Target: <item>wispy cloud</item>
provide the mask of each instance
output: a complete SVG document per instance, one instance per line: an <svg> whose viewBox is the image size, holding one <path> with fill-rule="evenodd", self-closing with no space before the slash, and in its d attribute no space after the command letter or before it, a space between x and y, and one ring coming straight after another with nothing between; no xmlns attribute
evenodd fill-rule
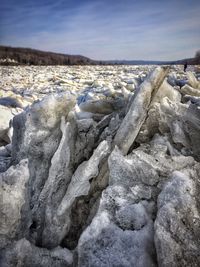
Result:
<svg viewBox="0 0 200 267"><path fill-rule="evenodd" d="M45 50L75 54L82 54L89 57L97 59L147 59L170 60L193 56L193 55L200 45L200 5L199 1L191 0L174 1L170 0L165 3L157 0L151 1L112 0L94 1L90 0L84 1L54 1L29 1L21 0L17 4L12 0L5 0L1 12L1 33L0 43L16 46L32 47Z"/></svg>

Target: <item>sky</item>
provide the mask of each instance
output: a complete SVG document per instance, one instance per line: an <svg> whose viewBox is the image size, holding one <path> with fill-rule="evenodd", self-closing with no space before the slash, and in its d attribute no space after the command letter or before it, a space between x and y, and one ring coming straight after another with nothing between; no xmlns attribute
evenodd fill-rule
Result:
<svg viewBox="0 0 200 267"><path fill-rule="evenodd" d="M28 47L48 51L70 54L83 55L93 59L102 60L123 60L172 60L181 59L194 56L196 51L200 49L200 0L136 0L39 0L1 0L0 7L0 44L16 47Z"/></svg>

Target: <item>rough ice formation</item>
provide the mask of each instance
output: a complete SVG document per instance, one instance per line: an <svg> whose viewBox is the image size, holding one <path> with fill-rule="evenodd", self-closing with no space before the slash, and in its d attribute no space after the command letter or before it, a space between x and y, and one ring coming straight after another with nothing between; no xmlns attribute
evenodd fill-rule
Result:
<svg viewBox="0 0 200 267"><path fill-rule="evenodd" d="M145 66L89 66L82 68L78 66L67 69L63 67L40 67L40 74L36 67L23 67L22 75L15 75L18 69L14 67L3 71L9 74L0 81L0 110L5 111L0 114L0 218L0 266L6 267L65 266L120 266L124 267L173 266L187 266L192 267L200 265L200 237L199 232L200 224L199 211L200 204L199 195L200 183L199 178L200 168L199 164L200 154L199 146L200 138L199 109L200 105L198 76L193 71L186 74L177 66L172 68Z"/></svg>
<svg viewBox="0 0 200 267"><path fill-rule="evenodd" d="M10 167L6 172L0 174L0 186L1 184L0 191L1 204L0 215L1 218L0 223L0 248L2 249L7 245L13 240L22 236L26 236L29 226L30 221L29 220L30 212L29 208L28 189L27 190L29 177L28 160L22 160L18 165Z"/></svg>
<svg viewBox="0 0 200 267"><path fill-rule="evenodd" d="M154 202L145 200L151 198L145 185L137 187L136 182L137 178L132 175L131 171L127 169L129 162L125 162L127 161L116 147L109 158L110 179L108 188L103 192L97 214L88 228L84 231L79 240L77 251L78 255L76 264L79 266L106 266L115 264L118 266L134 266L135 262L139 266L156 266L156 257L153 238L153 224ZM118 167L120 173L114 168ZM118 176L121 174L122 179ZM117 166L115 160L118 161ZM129 165L129 169L132 167Z"/></svg>
<svg viewBox="0 0 200 267"><path fill-rule="evenodd" d="M196 199L198 196L198 191L195 181L187 175L181 172L172 172L170 179L164 187L158 198L158 211L155 223L155 243L157 251L159 266L198 266L200 261L199 248L199 239L200 235L199 231L200 223L200 216Z"/></svg>
<svg viewBox="0 0 200 267"><path fill-rule="evenodd" d="M2 266L7 267L15 267L16 265L21 267L25 267L39 266L41 267L52 266L67 267L72 266L73 258L73 256L71 252L65 248L57 247L51 250L50 250L43 248L39 248L30 243L29 241L24 238L23 238L13 244L3 251L2 255L1 256L1 260L3 264Z"/></svg>
<svg viewBox="0 0 200 267"><path fill-rule="evenodd" d="M133 143L140 129L146 118L149 107L152 99L161 85L168 71L168 68L161 68L157 67L154 71L140 86L138 91L135 93L134 98L132 102L128 112L121 125L115 137L114 143L122 150L124 154L128 153L129 149Z"/></svg>
<svg viewBox="0 0 200 267"><path fill-rule="evenodd" d="M149 145L145 144L134 150L128 156L124 157L118 148L116 147L111 154L108 161L109 165L109 185L103 193L98 211L91 224L83 233L79 240L77 251L78 255L76 264L79 266L105 266L108 262L112 265L114 262L119 266L157 266L157 258L163 257L159 263L161 267L165 257L165 248L163 244L163 252L160 249L160 244L155 249L154 244L154 234L153 223L157 211L156 204L158 196L167 180L169 175L175 170L183 171L189 175L192 173L193 178L197 179L196 173L199 169L197 162L191 157L169 155L172 151L168 140L158 135ZM198 258L198 253L195 248L193 253L196 253L196 261ZM164 231L157 226L159 233ZM196 244L200 244L198 240L195 240ZM196 238L192 235L191 240ZM172 246L169 242L168 247ZM166 220L163 214L163 220ZM162 252L163 256L158 254ZM189 260L185 261L189 264ZM160 242L162 242L162 236Z"/></svg>
<svg viewBox="0 0 200 267"><path fill-rule="evenodd" d="M0 122L1 120L0 129L0 144L2 145L10 142L12 138L12 134L10 124L10 120L12 120L14 116L14 115L10 109L4 106L1 106L0 104Z"/></svg>
<svg viewBox="0 0 200 267"><path fill-rule="evenodd" d="M91 157L88 161L81 164L79 166L72 177L65 194L58 205L57 209L47 206L45 214L45 225L42 240L43 245L49 247L54 247L59 244L68 232L70 227L71 220L70 218L72 206L76 198L80 196L84 196L88 194L90 187L90 180L98 176L99 170L99 165L104 158L106 157L109 152L109 146L106 141L103 141L96 149Z"/></svg>

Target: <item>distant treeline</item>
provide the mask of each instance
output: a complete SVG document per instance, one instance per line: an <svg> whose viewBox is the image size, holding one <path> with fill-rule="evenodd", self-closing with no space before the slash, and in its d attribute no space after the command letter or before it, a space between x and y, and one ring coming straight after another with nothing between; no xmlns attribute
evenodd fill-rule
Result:
<svg viewBox="0 0 200 267"><path fill-rule="evenodd" d="M197 51L194 57L195 58L180 59L182 60L172 61L165 61L141 60L118 60L104 61L104 63L113 64L131 65L178 65L178 64L182 65L186 63L189 65L200 65L200 50L198 51Z"/></svg>
<svg viewBox="0 0 200 267"><path fill-rule="evenodd" d="M173 62L173 64L183 64L187 63L189 65L200 65L200 50L198 50L195 55L194 58L190 58L176 61Z"/></svg>
<svg viewBox="0 0 200 267"><path fill-rule="evenodd" d="M4 46L0 46L0 65L85 65L98 64L98 63L86 57L79 55L69 55L50 52L46 52L28 48L16 48Z"/></svg>
<svg viewBox="0 0 200 267"><path fill-rule="evenodd" d="M98 65L96 64L105 65L112 65L116 64L123 65L145 65L149 64L154 65L165 65L184 64L187 62L188 65L200 65L200 50L196 52L195 58L191 58L174 61L155 61L133 60L122 60L100 61L96 61L80 55L70 55L50 52L46 52L28 48L17 48L5 46L0 46L0 65Z"/></svg>

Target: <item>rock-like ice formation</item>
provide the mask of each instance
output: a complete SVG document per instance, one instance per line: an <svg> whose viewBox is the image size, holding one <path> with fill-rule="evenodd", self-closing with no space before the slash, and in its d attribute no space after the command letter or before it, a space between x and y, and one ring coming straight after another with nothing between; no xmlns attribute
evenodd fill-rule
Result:
<svg viewBox="0 0 200 267"><path fill-rule="evenodd" d="M140 129L146 118L149 107L152 99L161 85L162 85L164 79L167 74L168 69L161 68L157 68L151 74L140 86L138 90L135 94L132 102L128 112L121 125L115 137L114 143L115 142L116 146L117 144L124 154L127 154L137 135Z"/></svg>
<svg viewBox="0 0 200 267"><path fill-rule="evenodd" d="M81 164L79 166L72 177L70 182L66 190L65 194L61 200L56 210L51 206L47 206L46 210L45 219L45 225L42 240L44 246L50 247L54 247L59 244L68 232L70 228L71 219L70 218L72 206L76 198L80 196L87 196L89 192L90 188L90 180L98 176L99 172L99 165L104 158L106 157L109 152L109 146L106 141L103 141L96 149L91 157L88 161Z"/></svg>
<svg viewBox="0 0 200 267"><path fill-rule="evenodd" d="M7 245L13 240L21 236L26 236L29 225L29 219L30 213L29 209L28 188L27 190L29 177L28 160L22 160L18 165L10 167L6 172L0 174L0 186L1 184L0 191L1 204L0 215L1 218L0 223L0 248L2 249Z"/></svg>
<svg viewBox="0 0 200 267"><path fill-rule="evenodd" d="M30 243L29 241L24 238L16 242L14 242L14 244L3 251L1 258L1 262L3 267L15 267L16 265L21 267L25 267L37 266L44 267L51 266L68 267L72 266L73 258L73 256L71 252L65 248L57 247L51 250L50 250L43 248L39 248Z"/></svg>
<svg viewBox="0 0 200 267"><path fill-rule="evenodd" d="M11 120L13 119L14 115L10 109L4 106L2 106L0 105L0 138L0 144L7 143L9 143L10 142L12 138L12 134L11 130L10 121Z"/></svg>
<svg viewBox="0 0 200 267"><path fill-rule="evenodd" d="M158 262L159 266L170 266L174 267L181 266L198 266L200 261L199 248L199 240L200 216L198 208L198 202L196 200L198 197L197 185L193 179L185 174L177 171L172 173L172 176L163 189L158 198L158 211L155 223L155 246L156 244Z"/></svg>
<svg viewBox="0 0 200 267"><path fill-rule="evenodd" d="M157 266L161 267L182 266L192 267L200 265L200 201L199 197L200 183L199 177L200 169L199 161L200 157L200 115L199 78L194 71L184 73L179 66L170 67L136 66L77 66L73 67L57 66L40 67L0 67L4 75L0 82L0 243L0 266L7 267L63 266L96 267L102 266L141 267Z"/></svg>

